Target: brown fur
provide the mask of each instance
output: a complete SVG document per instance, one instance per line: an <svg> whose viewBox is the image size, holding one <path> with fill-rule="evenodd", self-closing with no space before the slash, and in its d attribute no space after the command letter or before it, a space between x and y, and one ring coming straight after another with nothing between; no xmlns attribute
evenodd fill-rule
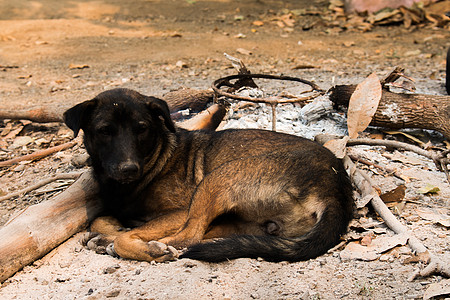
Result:
<svg viewBox="0 0 450 300"><path fill-rule="evenodd" d="M89 234L84 241L89 247L99 252L117 253L121 257L146 261L174 259L178 255L174 248L189 247L183 256L208 261L218 261L240 257L262 257L271 261L309 259L322 254L337 243L341 234L345 232L352 213L352 194L351 185L341 162L325 148L311 141L295 136L259 130L189 131L175 128L168 113L167 105L161 100L124 89L117 89L102 93L92 100L81 103L64 113L66 124L77 134L80 128L84 131L86 148L91 157L95 174L100 186L106 215L93 223L91 229L101 234ZM132 227L128 232L124 227Z"/></svg>

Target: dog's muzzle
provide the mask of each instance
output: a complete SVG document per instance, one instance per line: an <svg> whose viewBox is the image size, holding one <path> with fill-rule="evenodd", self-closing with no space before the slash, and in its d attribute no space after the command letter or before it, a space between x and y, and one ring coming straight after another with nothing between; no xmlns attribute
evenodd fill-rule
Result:
<svg viewBox="0 0 450 300"><path fill-rule="evenodd" d="M122 163L118 166L116 176L115 176L118 181L125 183L129 183L136 180L140 177L140 167L137 163L128 161Z"/></svg>

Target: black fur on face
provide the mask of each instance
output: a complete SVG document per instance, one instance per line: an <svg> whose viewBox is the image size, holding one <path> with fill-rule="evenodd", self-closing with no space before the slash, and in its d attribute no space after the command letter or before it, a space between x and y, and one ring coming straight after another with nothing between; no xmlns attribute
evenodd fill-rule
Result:
<svg viewBox="0 0 450 300"><path fill-rule="evenodd" d="M97 174L102 173L107 177L121 183L128 183L138 180L142 174L145 163L145 158L154 151L159 139L163 136L160 131L163 127L168 132L175 133L175 127L170 117L169 109L165 101L157 98L145 96L129 89L113 89L100 94L93 99L76 105L64 113L64 119L67 126L73 130L76 137L81 128L84 132L84 141L87 151L90 155L94 169Z"/></svg>

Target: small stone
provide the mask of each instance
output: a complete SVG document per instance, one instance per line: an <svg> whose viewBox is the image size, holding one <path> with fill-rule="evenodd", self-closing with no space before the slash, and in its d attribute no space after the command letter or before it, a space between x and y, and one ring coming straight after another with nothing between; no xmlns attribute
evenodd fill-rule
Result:
<svg viewBox="0 0 450 300"><path fill-rule="evenodd" d="M117 271L118 268L119 270L120 266L121 265L116 264L115 265L108 267L102 272L105 274L111 274Z"/></svg>
<svg viewBox="0 0 450 300"><path fill-rule="evenodd" d="M108 298L113 298L119 296L119 295L121 291L120 289L116 289L112 291L106 293L105 296Z"/></svg>

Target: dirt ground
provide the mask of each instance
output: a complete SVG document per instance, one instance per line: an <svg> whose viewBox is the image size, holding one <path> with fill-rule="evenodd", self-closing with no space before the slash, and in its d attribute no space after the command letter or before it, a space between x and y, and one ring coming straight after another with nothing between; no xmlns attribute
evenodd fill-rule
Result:
<svg viewBox="0 0 450 300"><path fill-rule="evenodd" d="M118 87L133 88L144 94L158 96L182 86L201 89L209 88L215 79L235 73L223 52L241 58L254 73L284 74L311 80L324 89L340 84L358 83L375 70L381 78L396 66L404 66L408 75L415 79L418 92L445 96L445 55L450 43L449 29L413 26L409 30L400 25L378 26L367 32L356 30L340 30L323 20L329 1L222 0L198 1L164 0L101 0L95 1L35 0L0 1L0 109L11 108L22 109L42 106L68 108L74 104L91 98L103 90ZM1 285L0 299L9 299L237 299L421 299L430 286L449 280L437 275L408 282L407 278L422 264L404 263L412 254L407 246L400 246L371 261L342 257L342 247L311 261L295 263L269 263L261 260L241 259L214 265L185 259L163 264L129 261L96 254L83 248L78 242L78 234L44 257L16 274ZM408 158L402 162L392 160L381 147L358 147L354 151L370 160L399 168L410 179L406 182L370 169L374 181L383 193L401 184L406 184L406 195L401 207L393 208L400 220L433 252L440 255L449 254L449 228L436 221L436 215L448 220L450 188L442 172L438 172L432 162L411 153L404 153ZM5 120L0 122L0 159L4 160L68 141L73 137L69 129L58 123L42 124ZM78 137L79 145L38 161L0 169L0 196L19 190L51 174L84 170L73 163L72 158L85 152ZM44 201L65 187L69 181L59 181L39 192L0 202L0 225L4 225L13 215L28 205ZM440 147L445 147L443 135L423 130L414 130L409 132ZM314 14L292 14L293 26L278 23L290 12L304 9L315 10ZM416 192L428 183L438 187L440 192L426 195ZM389 237L393 233L377 225L374 233ZM357 225L346 238L365 236ZM358 221L372 222L377 216L370 214ZM6 140L8 133L15 130L17 134Z"/></svg>

